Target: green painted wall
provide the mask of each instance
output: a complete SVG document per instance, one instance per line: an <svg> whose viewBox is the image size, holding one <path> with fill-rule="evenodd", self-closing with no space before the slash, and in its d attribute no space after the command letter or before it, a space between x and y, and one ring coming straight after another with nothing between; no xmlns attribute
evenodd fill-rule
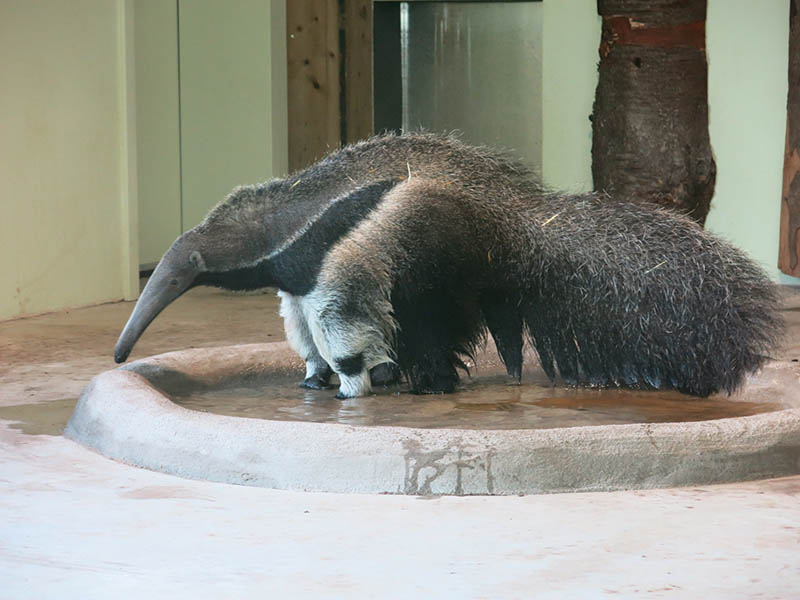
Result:
<svg viewBox="0 0 800 600"><path fill-rule="evenodd" d="M178 31L177 0L135 0L135 33L138 189L139 207L139 263L146 266L156 263L181 232L180 130L179 125L178 64Z"/></svg>
<svg viewBox="0 0 800 600"><path fill-rule="evenodd" d="M267 180L279 174L281 159L275 156L278 143L274 123L277 119L273 86L275 64L272 59L273 44L285 46L284 20L279 27L272 27L272 11L281 9L269 0L238 0L234 4L213 0L180 0L179 6L182 194L182 226L185 231L200 222L211 207L224 198L234 186ZM284 99L281 120L286 121ZM282 65L285 80L285 57Z"/></svg>
<svg viewBox="0 0 800 600"><path fill-rule="evenodd" d="M779 274L777 267L783 156L785 141L788 53L788 28L789 2L785 0L708 0L707 47L709 66L709 130L717 167L717 182L707 225L708 229L732 241L763 265L773 277L787 283L798 284L800 280Z"/></svg>
<svg viewBox="0 0 800 600"><path fill-rule="evenodd" d="M235 185L272 178L287 171L285 0L242 0L234 4L200 0L182 0L183 85L179 88L178 0L77 0L67 3L54 0L4 0L0 6L0 183L0 319L137 296L139 264L155 263L184 226L191 227ZM187 103L179 108L179 90Z"/></svg>
<svg viewBox="0 0 800 600"><path fill-rule="evenodd" d="M544 12L542 74L543 79L542 176L544 182L555 189L578 192L592 189L591 162L591 124L589 120L598 78L597 67L601 20L597 14L595 0L543 0Z"/></svg>
<svg viewBox="0 0 800 600"><path fill-rule="evenodd" d="M136 0L136 82L140 218L139 237L141 266L154 265L179 234L197 224L213 205L225 197L234 186L269 179L287 171L285 4L283 0L238 0L234 4L209 0Z"/></svg>
<svg viewBox="0 0 800 600"><path fill-rule="evenodd" d="M126 5L124 1L88 0L61 2L6 0L0 3L0 193L0 318L118 299L131 294L130 260L137 246L130 238L130 200L136 196L128 176L135 177L135 167L128 163L131 139L127 130L132 105L127 90L128 58Z"/></svg>

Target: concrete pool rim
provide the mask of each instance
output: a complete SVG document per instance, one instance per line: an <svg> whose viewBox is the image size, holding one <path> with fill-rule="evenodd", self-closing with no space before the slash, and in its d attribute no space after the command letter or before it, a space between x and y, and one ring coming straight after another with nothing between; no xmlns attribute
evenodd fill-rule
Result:
<svg viewBox="0 0 800 600"><path fill-rule="evenodd" d="M141 373L173 373L210 386L233 373L256 374L268 369L300 372L301 364L284 342L186 350L149 357L96 376L84 391L65 430L66 436L106 456L129 464L183 477L288 490L351 493L442 495L497 495L592 491L702 485L800 474L800 407L749 416L690 422L585 426L554 429L482 430L368 426L255 419L192 411L176 405Z"/></svg>

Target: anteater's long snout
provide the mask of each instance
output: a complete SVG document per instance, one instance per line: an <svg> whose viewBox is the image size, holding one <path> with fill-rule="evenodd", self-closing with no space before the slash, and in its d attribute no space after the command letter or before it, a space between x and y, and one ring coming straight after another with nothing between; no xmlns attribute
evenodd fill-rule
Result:
<svg viewBox="0 0 800 600"><path fill-rule="evenodd" d="M127 359L137 341L152 321L170 304L192 286L199 271L187 261L183 264L176 264L176 257L168 252L159 263L142 292L116 344L114 358L117 363L122 363Z"/></svg>

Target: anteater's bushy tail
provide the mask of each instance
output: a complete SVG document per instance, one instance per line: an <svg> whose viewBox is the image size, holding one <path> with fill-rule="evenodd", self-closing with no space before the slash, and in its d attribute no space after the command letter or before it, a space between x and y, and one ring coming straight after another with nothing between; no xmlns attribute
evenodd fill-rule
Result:
<svg viewBox="0 0 800 600"><path fill-rule="evenodd" d="M550 197L530 211L526 235L533 251L519 276L523 281L522 309L529 337L551 379L557 371L568 383L674 389L701 397L719 391L733 392L741 385L746 374L759 368L778 343L782 329L777 290L758 266L736 248L708 233L687 218L653 206L613 201L608 198L591 195L580 197Z"/></svg>

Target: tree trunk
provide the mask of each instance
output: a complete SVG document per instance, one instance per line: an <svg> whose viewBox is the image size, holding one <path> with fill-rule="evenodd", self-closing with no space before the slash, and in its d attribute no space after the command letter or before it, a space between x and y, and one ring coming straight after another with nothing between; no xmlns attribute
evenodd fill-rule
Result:
<svg viewBox="0 0 800 600"><path fill-rule="evenodd" d="M787 117L786 144L784 163L780 230L779 267L784 273L800 278L800 246L798 242L798 231L800 231L800 177L797 176L800 171L800 16L798 16L798 0L790 0L790 22Z"/></svg>
<svg viewBox="0 0 800 600"><path fill-rule="evenodd" d="M595 189L607 191L617 197L654 202L688 214L702 225L707 215L714 189L716 168L711 151L708 130L707 71L705 49L706 0L598 0L598 11L603 20L598 83L592 118L593 123L592 168Z"/></svg>

